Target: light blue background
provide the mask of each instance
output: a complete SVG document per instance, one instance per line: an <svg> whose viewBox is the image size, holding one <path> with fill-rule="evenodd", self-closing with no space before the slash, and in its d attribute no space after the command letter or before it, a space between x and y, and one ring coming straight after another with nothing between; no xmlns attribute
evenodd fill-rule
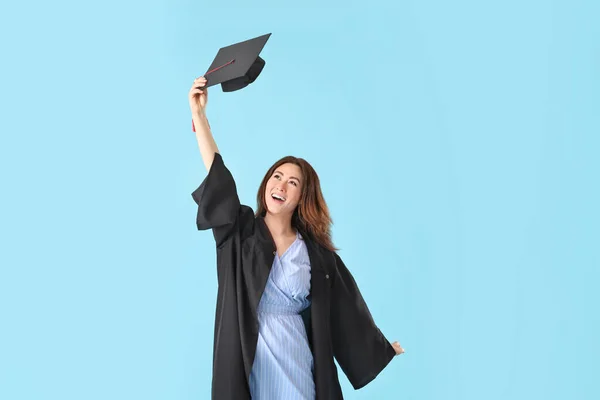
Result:
<svg viewBox="0 0 600 400"><path fill-rule="evenodd" d="M277 159L290 153L307 159L317 169L335 223L333 233L343 259L354 274L381 330L406 348L373 383L356 393L340 371L346 399L599 399L599 259L600 3L593 1L473 1L263 2L130 1L120 4L115 1L10 2L0 5L1 66L0 89L1 252L0 260L0 400L209 399L216 281L213 235L195 230L195 205L190 195L206 175L190 125L187 93L193 79L207 70L218 48L269 32L273 33L262 55L268 62L262 75L251 87L233 94L211 91L207 113L223 157L236 178L241 199L252 207L263 172Z"/></svg>

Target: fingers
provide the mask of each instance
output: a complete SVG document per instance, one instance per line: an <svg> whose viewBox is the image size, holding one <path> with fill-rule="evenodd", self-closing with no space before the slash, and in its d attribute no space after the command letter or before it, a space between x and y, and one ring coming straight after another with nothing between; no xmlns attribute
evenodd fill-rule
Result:
<svg viewBox="0 0 600 400"><path fill-rule="evenodd" d="M204 110L206 106L208 99L208 90L206 86L207 82L206 78L202 76L195 79L192 86L189 91L188 95L190 103L190 106L193 112L200 110Z"/></svg>
<svg viewBox="0 0 600 400"><path fill-rule="evenodd" d="M194 102L200 101L201 98L206 98L206 94L205 94L204 90L196 88L191 88L188 94L190 101L196 101Z"/></svg>
<svg viewBox="0 0 600 400"><path fill-rule="evenodd" d="M193 87L198 87L200 88L205 86L207 82L207 81L205 77L199 77L194 80Z"/></svg>
<svg viewBox="0 0 600 400"><path fill-rule="evenodd" d="M194 95L207 93L208 89L205 86L207 82L206 78L201 77L194 80L192 87L190 90L190 95L194 94L196 94Z"/></svg>
<svg viewBox="0 0 600 400"><path fill-rule="evenodd" d="M392 345L394 349L395 350L397 355L399 355L405 352L405 350L400 346L399 342L395 341L397 342L392 343Z"/></svg>

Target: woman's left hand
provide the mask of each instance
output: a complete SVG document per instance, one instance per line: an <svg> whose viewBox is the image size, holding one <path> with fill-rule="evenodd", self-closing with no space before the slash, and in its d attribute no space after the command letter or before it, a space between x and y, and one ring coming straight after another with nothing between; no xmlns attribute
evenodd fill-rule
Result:
<svg viewBox="0 0 600 400"><path fill-rule="evenodd" d="M396 355L400 355L400 354L404 353L404 349L400 346L399 342L395 341L397 342L392 343L392 347L393 347L396 353Z"/></svg>

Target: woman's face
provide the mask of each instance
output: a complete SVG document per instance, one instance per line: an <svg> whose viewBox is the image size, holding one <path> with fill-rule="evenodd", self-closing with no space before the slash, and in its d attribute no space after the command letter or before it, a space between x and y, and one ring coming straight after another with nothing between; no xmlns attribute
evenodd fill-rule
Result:
<svg viewBox="0 0 600 400"><path fill-rule="evenodd" d="M292 214L296 208L301 197L302 192L303 178L300 167L294 164L287 163L276 168L274 172L267 182L265 194L265 199L268 211L273 214Z"/></svg>

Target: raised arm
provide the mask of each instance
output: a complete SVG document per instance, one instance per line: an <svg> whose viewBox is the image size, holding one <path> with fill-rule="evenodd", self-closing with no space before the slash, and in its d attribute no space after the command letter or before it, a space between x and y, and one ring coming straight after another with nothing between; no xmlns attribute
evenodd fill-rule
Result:
<svg viewBox="0 0 600 400"><path fill-rule="evenodd" d="M235 231L253 222L253 211L250 207L240 204L234 179L231 172L227 169L215 142L205 112L207 101L207 90L203 88L206 83L206 79L202 77L195 80L189 94L189 99L192 116L193 126L202 158L208 174L198 188L192 192L192 196L198 207L196 223L199 230L212 229L218 247L223 244Z"/></svg>
<svg viewBox="0 0 600 400"><path fill-rule="evenodd" d="M211 131L205 111L208 99L208 89L204 87L206 80L203 76L195 80L189 92L189 100L192 117L193 125L198 145L206 170L209 171L214 159L215 153L219 153L219 151Z"/></svg>

